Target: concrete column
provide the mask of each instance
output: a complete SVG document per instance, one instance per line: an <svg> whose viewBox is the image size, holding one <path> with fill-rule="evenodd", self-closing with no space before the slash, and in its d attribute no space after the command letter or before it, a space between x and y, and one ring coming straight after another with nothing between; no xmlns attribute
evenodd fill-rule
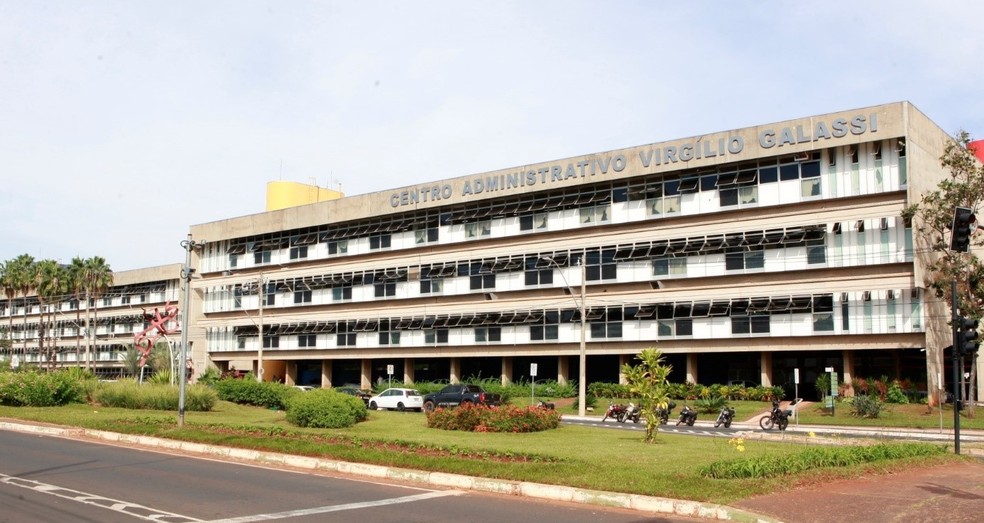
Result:
<svg viewBox="0 0 984 523"><path fill-rule="evenodd" d="M371 390L372 388L371 372L372 362L370 359L361 359L360 380L360 388L367 390Z"/></svg>
<svg viewBox="0 0 984 523"><path fill-rule="evenodd" d="M452 357L450 360L450 369L449 384L458 384L460 381L461 366L460 365L460 358L456 357Z"/></svg>
<svg viewBox="0 0 984 523"><path fill-rule="evenodd" d="M513 371L513 358L509 356L505 356L501 358L501 372L500 376L502 385L505 386L509 385L512 381Z"/></svg>
<svg viewBox="0 0 984 523"><path fill-rule="evenodd" d="M772 386L773 366L773 358L771 352L762 352L760 360L760 376L761 386L768 387Z"/></svg>
<svg viewBox="0 0 984 523"><path fill-rule="evenodd" d="M842 350L843 370L842 383L846 385L845 392L845 396L851 397L855 395L853 387L853 379L855 362L854 351L850 350Z"/></svg>
<svg viewBox="0 0 984 523"><path fill-rule="evenodd" d="M688 353L686 361L686 379L688 383L697 383L698 378L697 357L697 353Z"/></svg>
<svg viewBox="0 0 984 523"><path fill-rule="evenodd" d="M332 360L322 360L321 381L322 387L327 388L331 388L332 386L331 375L332 377Z"/></svg>
<svg viewBox="0 0 984 523"><path fill-rule="evenodd" d="M570 361L568 356L558 356L558 365L557 363L558 373L557 380L559 385L566 385L568 382L568 377L570 372L569 365L569 361Z"/></svg>
<svg viewBox="0 0 984 523"><path fill-rule="evenodd" d="M634 356L635 355L627 355L623 354L619 356L619 369L618 367L619 383L625 385L628 383L625 375L622 369L624 365L631 362Z"/></svg>
<svg viewBox="0 0 984 523"><path fill-rule="evenodd" d="M297 374L297 363L294 361L287 361L285 364L285 370L284 383L289 386L292 386L296 384Z"/></svg>
<svg viewBox="0 0 984 523"><path fill-rule="evenodd" d="M414 358L404 358L404 372L403 383L405 384L414 382Z"/></svg>

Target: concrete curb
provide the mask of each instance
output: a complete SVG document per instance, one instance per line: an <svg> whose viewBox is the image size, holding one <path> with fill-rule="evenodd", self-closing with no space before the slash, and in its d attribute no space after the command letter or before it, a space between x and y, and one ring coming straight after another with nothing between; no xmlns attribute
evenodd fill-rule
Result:
<svg viewBox="0 0 984 523"><path fill-rule="evenodd" d="M235 448L87 429L46 426L0 421L0 430L10 431L76 439L86 439L118 444L125 444L157 449L178 451L189 454L214 458L225 458L271 466L282 465L297 469L323 471L406 482L422 483L442 487L527 497L541 499L627 509L654 514L664 514L741 522L778 523L773 518L723 505L649 496L584 489L566 486L484 478L437 472L430 472L367 464L356 463Z"/></svg>

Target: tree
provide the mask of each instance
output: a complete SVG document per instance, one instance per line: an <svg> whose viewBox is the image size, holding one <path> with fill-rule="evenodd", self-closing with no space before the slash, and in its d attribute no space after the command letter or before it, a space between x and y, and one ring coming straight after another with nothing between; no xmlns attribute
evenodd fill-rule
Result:
<svg viewBox="0 0 984 523"><path fill-rule="evenodd" d="M27 297L32 290L33 280L32 276L34 271L33 267L35 262L33 257L27 254L23 254L18 256L13 260L7 263L8 279L8 284L12 286L23 299L23 306L26 310L28 306ZM23 352L26 357L27 347L27 314L24 315L23 348ZM10 321L12 331L13 315Z"/></svg>
<svg viewBox="0 0 984 523"><path fill-rule="evenodd" d="M95 256L85 260L84 276L86 299L86 330L87 334L94 331L96 327L98 306L96 305L98 298L113 285L113 272L103 257ZM87 367L93 364L91 355L96 336L90 336L91 343L87 342L86 352ZM89 321L90 304L92 304L92 322Z"/></svg>
<svg viewBox="0 0 984 523"><path fill-rule="evenodd" d="M12 328L13 317L12 310L12 306L13 298L16 296L17 290L11 282L8 269L12 261L5 262L0 262L0 289L7 299L6 311L9 315L9 325L5 332L6 336L0 340L0 342L5 342L0 351L9 358L12 353L11 351L12 345L9 338Z"/></svg>
<svg viewBox="0 0 984 523"><path fill-rule="evenodd" d="M49 370L54 370L57 348L51 333L55 325L53 302L61 298L65 289L65 271L56 260L46 259L33 264L33 287L36 291L40 306L39 317L39 355L45 355Z"/></svg>
<svg viewBox="0 0 984 523"><path fill-rule="evenodd" d="M75 330L76 334L76 360L81 366L81 335L82 331L81 324L81 312L82 308L80 305L85 296L85 260L77 256L72 259L70 264L67 268L67 290L72 294L77 305L75 308L76 312Z"/></svg>
<svg viewBox="0 0 984 523"><path fill-rule="evenodd" d="M902 214L907 220L911 220L915 231L928 242L933 256L927 256L926 285L935 292L937 297L952 306L951 283L957 281L957 307L964 316L980 319L982 312L981 305L984 301L984 264L971 252L955 252L950 249L949 232L956 207L966 207L977 213L984 203L984 167L968 148L971 138L967 132L961 131L955 140L948 142L940 159L941 166L949 172L949 177L939 183L936 190L923 195L921 201L906 208ZM971 235L971 249L984 245L984 238L980 235ZM972 362L971 384L976 381L976 353ZM975 388L972 384L969 415L973 415L973 394Z"/></svg>
<svg viewBox="0 0 984 523"><path fill-rule="evenodd" d="M673 366L664 365L661 351L654 348L646 348L638 356L639 364L634 366L627 363L623 365L622 369L632 393L640 397L640 408L646 421L645 442L650 443L654 442L660 422L657 409L668 409L669 398L668 378Z"/></svg>

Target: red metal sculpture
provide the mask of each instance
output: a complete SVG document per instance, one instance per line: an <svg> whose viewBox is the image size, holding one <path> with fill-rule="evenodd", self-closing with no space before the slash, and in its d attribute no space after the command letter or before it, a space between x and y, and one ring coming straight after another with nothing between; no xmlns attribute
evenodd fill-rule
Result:
<svg viewBox="0 0 984 523"><path fill-rule="evenodd" d="M151 324L141 332L135 335L135 340L134 345L141 355L138 366L143 367L146 363L156 342L162 337L172 333L167 328L168 322L176 319L179 312L178 307L169 303L165 303L163 315L155 306L153 314L147 313L146 309L143 310L144 319Z"/></svg>

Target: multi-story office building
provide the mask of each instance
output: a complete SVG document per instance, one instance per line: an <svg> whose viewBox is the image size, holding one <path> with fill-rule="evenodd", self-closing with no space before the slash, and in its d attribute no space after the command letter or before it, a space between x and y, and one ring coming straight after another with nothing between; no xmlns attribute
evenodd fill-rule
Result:
<svg viewBox="0 0 984 523"><path fill-rule="evenodd" d="M846 382L857 376L909 378L934 396L949 340L948 311L923 285L927 247L902 216L904 206L917 202L946 175L938 162L948 136L910 103L901 102L440 180L193 226L190 233L205 245L195 253L191 334L196 365L249 365L268 379L328 385L392 378L399 380L463 379L472 376L525 380L536 362L538 379L570 380L577 376L580 351L585 350L587 381L618 381L620 366L644 348L658 346L673 367L672 380L711 383L744 380L768 384L792 384L794 369L800 369L800 394L810 394L815 377L832 366Z"/></svg>
<svg viewBox="0 0 984 523"><path fill-rule="evenodd" d="M97 297L91 298L88 309L84 301L70 294L55 297L43 302L34 294L15 296L10 302L0 299L0 329L10 332L10 347L4 350L3 359L7 362L56 368L89 364L99 376L112 377L123 374L123 359L128 349L134 345L135 336L151 326L155 312L163 314L167 305L178 305L181 264L168 265L113 273L113 284ZM180 325L177 320L165 322L165 327L172 335L163 340L177 345L180 340ZM85 331L89 315L89 330Z"/></svg>

